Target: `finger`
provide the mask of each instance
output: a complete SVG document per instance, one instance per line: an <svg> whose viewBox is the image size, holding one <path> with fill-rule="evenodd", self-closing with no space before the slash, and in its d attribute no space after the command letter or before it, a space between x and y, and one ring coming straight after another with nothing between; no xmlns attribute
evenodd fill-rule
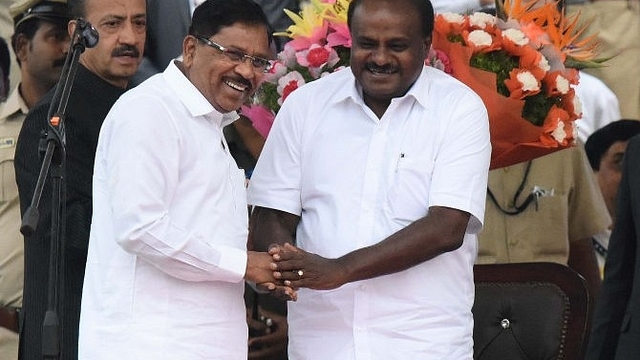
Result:
<svg viewBox="0 0 640 360"><path fill-rule="evenodd" d="M295 253L299 253L303 252L302 250L291 244L287 243L284 244L284 249L288 251L294 252Z"/></svg>
<svg viewBox="0 0 640 360"><path fill-rule="evenodd" d="M306 267L304 266L305 262L297 259L295 260L284 260L284 259L273 263L271 263L276 265L276 270L282 272L290 271L291 272L296 272L300 269L304 269Z"/></svg>
<svg viewBox="0 0 640 360"><path fill-rule="evenodd" d="M277 254L283 251L284 251L284 249L281 245L277 244L271 244L270 246L269 244L268 251L269 255L272 255Z"/></svg>

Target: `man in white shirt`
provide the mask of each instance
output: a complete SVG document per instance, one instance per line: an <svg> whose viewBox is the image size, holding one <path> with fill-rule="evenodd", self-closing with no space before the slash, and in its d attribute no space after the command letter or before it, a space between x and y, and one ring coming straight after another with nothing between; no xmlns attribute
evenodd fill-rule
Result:
<svg viewBox="0 0 640 360"><path fill-rule="evenodd" d="M279 112L254 171L250 187L250 202L256 206L252 215L251 237L261 250L273 243L294 243L297 247L272 247L276 276L300 291L297 303L289 303L289 359L298 359L457 359L472 359L473 302L474 296L473 267L477 249L477 233L482 227L490 152L487 112L479 97L459 81L436 69L425 67L423 61L430 46L434 17L431 3L423 0L353 0L348 11L348 22L353 42L350 67L305 85L289 95Z"/></svg>
<svg viewBox="0 0 640 360"><path fill-rule="evenodd" d="M575 122L577 127L578 137L581 142L585 143L588 137L597 130L608 124L621 118L620 108L618 98L606 84L594 76L580 70L580 77L578 85L575 88L577 97L580 101L582 110L582 117Z"/></svg>
<svg viewBox="0 0 640 360"><path fill-rule="evenodd" d="M246 250L248 228L245 177L232 158L221 129L238 117L235 111L257 90L271 64L270 26L259 6L250 0L207 0L195 10L189 32L183 43L182 60L172 61L163 73L154 76L122 96L112 108L104 123L99 137L93 183L94 210L81 309L79 355L81 359L228 359L246 360L248 335L243 297L244 279L275 288L268 254Z"/></svg>
<svg viewBox="0 0 640 360"><path fill-rule="evenodd" d="M437 13L451 12L464 14L469 13L483 9L495 7L495 0L432 0L431 3L433 4L434 10Z"/></svg>

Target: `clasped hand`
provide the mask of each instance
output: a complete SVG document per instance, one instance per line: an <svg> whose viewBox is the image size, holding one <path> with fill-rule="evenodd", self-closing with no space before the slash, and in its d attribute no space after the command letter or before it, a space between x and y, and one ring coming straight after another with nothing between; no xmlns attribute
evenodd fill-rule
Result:
<svg viewBox="0 0 640 360"><path fill-rule="evenodd" d="M284 300L297 300L297 293L290 285L284 284L284 281L273 276L272 265L272 258L269 253L249 251L248 256L247 267L245 279L256 284L257 288L260 290L267 291L274 297Z"/></svg>
<svg viewBox="0 0 640 360"><path fill-rule="evenodd" d="M344 279L346 271L344 266L336 259L327 259L315 254L309 253L288 243L282 245L274 244L270 246L268 252L271 256L273 260L271 266L274 278L282 281L284 285L296 289L303 287L319 290L327 290L339 287L345 283Z"/></svg>

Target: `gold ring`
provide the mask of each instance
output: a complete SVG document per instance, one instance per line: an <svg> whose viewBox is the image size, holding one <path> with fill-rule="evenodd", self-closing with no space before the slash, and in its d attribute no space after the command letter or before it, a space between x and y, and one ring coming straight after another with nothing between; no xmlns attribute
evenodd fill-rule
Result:
<svg viewBox="0 0 640 360"><path fill-rule="evenodd" d="M299 270L298 269L297 274L299 277L300 278L302 278L304 274L303 270Z"/></svg>

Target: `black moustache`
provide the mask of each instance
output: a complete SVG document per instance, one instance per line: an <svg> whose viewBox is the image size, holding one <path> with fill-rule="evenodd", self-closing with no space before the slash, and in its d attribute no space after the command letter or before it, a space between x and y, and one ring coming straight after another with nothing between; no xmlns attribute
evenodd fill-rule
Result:
<svg viewBox="0 0 640 360"><path fill-rule="evenodd" d="M389 65L383 66L379 66L375 64L367 64L366 68L371 71L375 72L386 73L391 73L396 71L396 67Z"/></svg>
<svg viewBox="0 0 640 360"><path fill-rule="evenodd" d="M140 53L139 53L138 49L132 46L124 46L117 48L112 51L112 57L123 56L139 57Z"/></svg>

